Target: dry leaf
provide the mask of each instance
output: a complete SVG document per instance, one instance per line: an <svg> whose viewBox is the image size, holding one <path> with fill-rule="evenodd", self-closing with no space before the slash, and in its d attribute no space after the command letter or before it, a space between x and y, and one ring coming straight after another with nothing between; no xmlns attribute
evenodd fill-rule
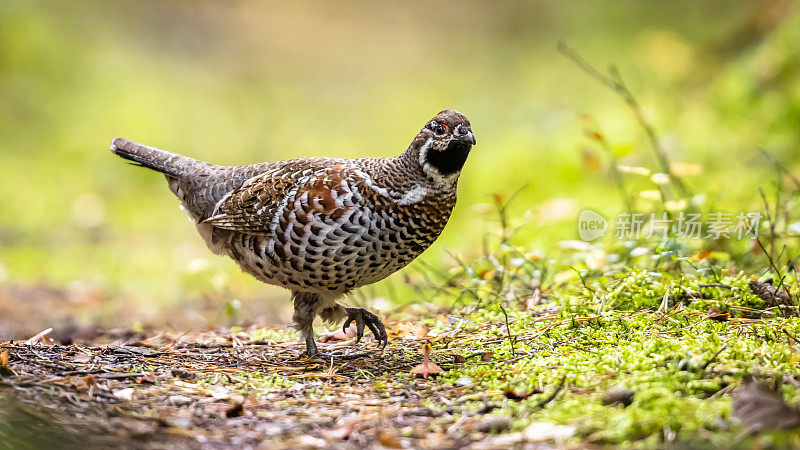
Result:
<svg viewBox="0 0 800 450"><path fill-rule="evenodd" d="M752 433L775 429L788 429L800 427L800 411L790 407L785 403L780 395L774 391L763 386L751 379L747 379L741 387L737 389L733 397L732 408L732 415L741 421L746 427L748 433Z"/></svg>
<svg viewBox="0 0 800 450"><path fill-rule="evenodd" d="M321 434L323 438L328 439L346 440L355 429L355 422L351 422L332 429L327 429L321 430Z"/></svg>
<svg viewBox="0 0 800 450"><path fill-rule="evenodd" d="M352 324L346 331L339 329L325 334L320 337L319 342L325 343L331 341L344 341L350 339L356 335L356 325Z"/></svg>
<svg viewBox="0 0 800 450"><path fill-rule="evenodd" d="M491 352L483 352L481 355L481 361L486 362L490 361L493 357L493 353Z"/></svg>
<svg viewBox="0 0 800 450"><path fill-rule="evenodd" d="M710 249L706 249L697 254L696 257L698 260L702 260L706 259L710 256L712 252Z"/></svg>
<svg viewBox="0 0 800 450"><path fill-rule="evenodd" d="M97 385L97 382L94 376L90 375L87 375L83 380L87 388L91 388Z"/></svg>
<svg viewBox="0 0 800 450"><path fill-rule="evenodd" d="M784 305L787 306L793 306L792 300L786 291L770 284L756 280L751 280L749 283L749 287L752 293L756 295L772 306Z"/></svg>
<svg viewBox="0 0 800 450"><path fill-rule="evenodd" d="M1 353L0 354L0 367L8 367L9 363L10 356L8 350L6 350Z"/></svg>
<svg viewBox="0 0 800 450"><path fill-rule="evenodd" d="M51 333L53 330L53 328L49 328L47 329L42 331L29 339L24 343L27 345L32 345L37 343L41 340L44 340L45 342L49 341L49 338L47 338L47 334Z"/></svg>
<svg viewBox="0 0 800 450"><path fill-rule="evenodd" d="M137 382L140 384L155 384L157 380L156 378L156 374L153 372L151 372L145 376L138 379Z"/></svg>
<svg viewBox="0 0 800 450"><path fill-rule="evenodd" d="M716 309L718 308L712 308L707 312L707 317L711 320L717 321L720 322L724 322L729 321L729 314L727 313L721 313Z"/></svg>
<svg viewBox="0 0 800 450"><path fill-rule="evenodd" d="M535 392L537 391L528 391L518 392L511 388L508 388L503 391L505 397L511 400L520 401L526 399L535 393L541 393L541 391Z"/></svg>
<svg viewBox="0 0 800 450"><path fill-rule="evenodd" d="M411 371L412 374L420 375L424 378L427 379L428 376L434 376L438 375L444 371L438 366L434 363L430 361L430 354L432 349L429 343L425 343L422 347L423 359L423 363L413 368Z"/></svg>
<svg viewBox="0 0 800 450"><path fill-rule="evenodd" d="M378 441L383 447L396 449L403 448L402 444L397 437L396 433L384 431L379 434Z"/></svg>
<svg viewBox="0 0 800 450"><path fill-rule="evenodd" d="M430 329L426 326L418 323L410 322L402 322L394 325L392 330L400 337L414 339L423 339L427 337Z"/></svg>

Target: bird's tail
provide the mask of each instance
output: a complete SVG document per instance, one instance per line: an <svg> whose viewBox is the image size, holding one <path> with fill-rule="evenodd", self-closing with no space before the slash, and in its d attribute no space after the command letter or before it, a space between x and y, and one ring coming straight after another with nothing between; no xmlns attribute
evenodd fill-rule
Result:
<svg viewBox="0 0 800 450"><path fill-rule="evenodd" d="M181 177L189 166L198 161L188 157L156 148L147 146L121 138L117 138L112 141L111 150L113 153L127 160L131 161L136 165L148 168L161 173L176 177Z"/></svg>

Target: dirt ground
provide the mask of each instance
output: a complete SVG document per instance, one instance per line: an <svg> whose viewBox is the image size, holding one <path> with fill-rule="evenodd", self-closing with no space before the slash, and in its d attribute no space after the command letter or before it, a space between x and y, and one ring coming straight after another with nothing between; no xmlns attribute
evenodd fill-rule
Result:
<svg viewBox="0 0 800 450"><path fill-rule="evenodd" d="M444 386L430 379L408 377L409 371L421 362L419 339L394 338L382 353L363 341L358 349L370 351L369 357L352 360L321 361L304 358L302 344L248 339L247 334L202 334L178 336L164 333L127 344L95 345L58 345L41 338L31 342L11 341L0 343L0 355L5 354L7 361L0 372L0 423L5 422L6 441L13 447L60 447L67 444L84 447L184 447L359 448L370 446L391 448L416 447L447 448L505 446L504 436L492 436L490 432L508 429L508 423L497 417L462 410L461 404L485 394L468 393L471 386ZM438 350L432 359L445 368L452 364L454 354ZM353 340L324 345L328 351L352 352ZM399 373L406 374L402 383L395 382ZM518 432L510 439L520 441Z"/></svg>

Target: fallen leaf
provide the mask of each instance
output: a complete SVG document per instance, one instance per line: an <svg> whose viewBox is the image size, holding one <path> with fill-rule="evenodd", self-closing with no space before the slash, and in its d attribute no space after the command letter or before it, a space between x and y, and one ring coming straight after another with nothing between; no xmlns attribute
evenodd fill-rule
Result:
<svg viewBox="0 0 800 450"><path fill-rule="evenodd" d="M788 429L800 427L800 411L788 406L779 394L749 378L745 380L743 385L736 390L732 402L732 415L744 424L749 434L774 429Z"/></svg>
<svg viewBox="0 0 800 450"><path fill-rule="evenodd" d="M154 372L150 372L150 373L138 379L137 382L140 384L155 384L157 380Z"/></svg>
<svg viewBox="0 0 800 450"><path fill-rule="evenodd" d="M707 312L707 317L711 320L717 321L720 322L724 322L729 321L729 314L727 313L720 313L716 308L712 308Z"/></svg>
<svg viewBox="0 0 800 450"><path fill-rule="evenodd" d="M621 405L626 407L632 404L635 395L632 391L625 389L614 389L605 393L601 401L603 405L610 406L614 406Z"/></svg>
<svg viewBox="0 0 800 450"><path fill-rule="evenodd" d="M413 368L411 371L412 374L420 375L424 378L427 379L428 376L434 376L438 375L444 371L438 366L434 363L430 361L430 354L432 350L430 344L426 342L422 347L423 359L423 363Z"/></svg>
<svg viewBox="0 0 800 450"><path fill-rule="evenodd" d="M396 433L387 431L384 431L379 434L378 441L383 447L396 449L403 448L402 444L397 437Z"/></svg>
<svg viewBox="0 0 800 450"><path fill-rule="evenodd" d="M526 441L531 442L539 442L549 440L562 440L567 439L575 434L576 430L574 426L559 425L543 422L529 424L523 431L523 436Z"/></svg>
<svg viewBox="0 0 800 450"><path fill-rule="evenodd" d="M12 375L13 373L9 365L10 355L8 350L4 350L0 355L0 375Z"/></svg>
<svg viewBox="0 0 800 450"><path fill-rule="evenodd" d="M711 254L713 252L709 249L707 249L702 251L696 255L696 259L700 260L704 260L708 258Z"/></svg>
<svg viewBox="0 0 800 450"><path fill-rule="evenodd" d="M493 357L493 353L491 352L483 352L481 355L481 361L486 362L490 361Z"/></svg>
<svg viewBox="0 0 800 450"><path fill-rule="evenodd" d="M453 360L454 364L459 364L464 363L466 362L466 358L464 356L460 355L454 355L454 356Z"/></svg>
<svg viewBox="0 0 800 450"><path fill-rule="evenodd" d="M332 429L327 429L321 430L321 434L323 438L328 439L346 440L355 429L355 422L351 422Z"/></svg>
<svg viewBox="0 0 800 450"><path fill-rule="evenodd" d="M356 335L356 328L355 324L353 324L344 331L341 329L336 329L335 331L326 333L320 337L319 342L325 343L331 341L344 341L350 339Z"/></svg>
<svg viewBox="0 0 800 450"><path fill-rule="evenodd" d="M429 332L429 328L421 324L413 322L402 322L394 325L393 329L399 337L414 339L423 339L427 337Z"/></svg>
<svg viewBox="0 0 800 450"><path fill-rule="evenodd" d="M756 280L751 280L748 285L752 293L756 295L772 306L784 305L787 306L793 306L792 300L786 291L770 284Z"/></svg>
<svg viewBox="0 0 800 450"><path fill-rule="evenodd" d="M53 328L49 328L47 329L42 331L29 339L24 343L27 345L33 345L37 343L41 340L48 342L50 338L47 338L47 335L53 331Z"/></svg>
<svg viewBox="0 0 800 450"><path fill-rule="evenodd" d="M511 388L508 388L503 391L505 397L511 400L520 401L526 399L532 395L537 392L532 391L528 391L518 392Z"/></svg>

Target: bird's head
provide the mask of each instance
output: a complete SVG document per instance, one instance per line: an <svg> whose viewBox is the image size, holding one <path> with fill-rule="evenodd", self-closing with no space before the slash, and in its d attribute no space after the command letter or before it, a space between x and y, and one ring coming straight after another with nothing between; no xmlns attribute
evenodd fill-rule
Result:
<svg viewBox="0 0 800 450"><path fill-rule="evenodd" d="M472 147L476 142L469 120L461 113L451 110L444 110L439 113L424 126L412 143L412 148L416 147L419 151L419 162L425 174L436 181L454 180L460 172Z"/></svg>

